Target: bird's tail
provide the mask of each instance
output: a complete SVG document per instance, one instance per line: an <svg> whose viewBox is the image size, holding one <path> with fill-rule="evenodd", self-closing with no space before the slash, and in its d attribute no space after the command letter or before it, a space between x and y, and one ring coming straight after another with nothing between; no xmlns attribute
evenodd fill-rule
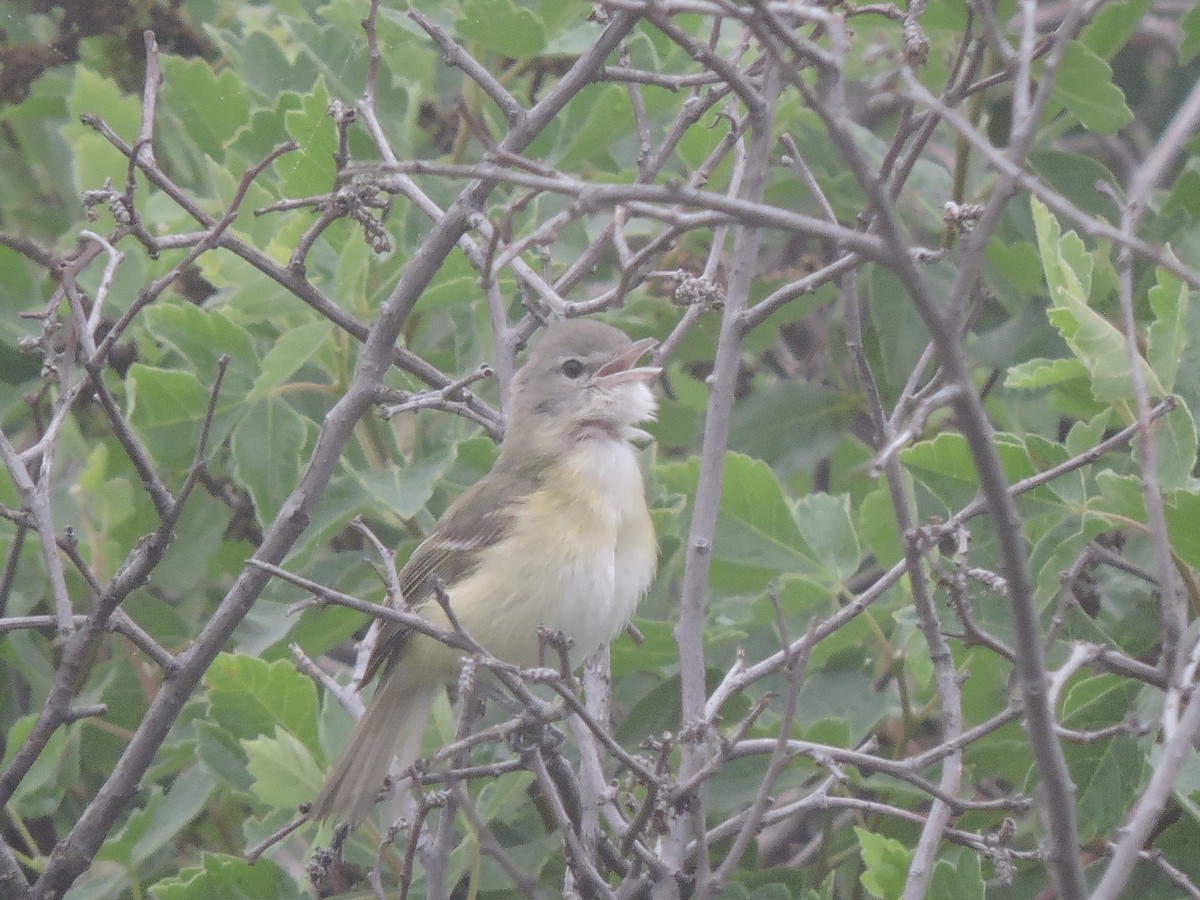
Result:
<svg viewBox="0 0 1200 900"><path fill-rule="evenodd" d="M346 822L353 828L364 819L377 798L392 759L397 758L401 768L407 768L419 755L424 731L438 687L424 678L405 678L405 667L396 667L383 678L312 806L312 819Z"/></svg>

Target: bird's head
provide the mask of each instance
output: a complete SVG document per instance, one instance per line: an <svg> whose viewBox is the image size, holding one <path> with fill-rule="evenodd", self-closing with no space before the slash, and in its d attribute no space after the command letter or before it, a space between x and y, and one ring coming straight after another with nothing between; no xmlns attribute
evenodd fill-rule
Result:
<svg viewBox="0 0 1200 900"><path fill-rule="evenodd" d="M635 426L654 417L657 405L650 386L661 372L661 368L637 365L640 360L656 343L652 338L634 342L618 329L593 320L577 319L554 323L547 328L514 380L511 413L504 445L518 445L525 452L565 453L575 443L585 440L629 440L645 435Z"/></svg>

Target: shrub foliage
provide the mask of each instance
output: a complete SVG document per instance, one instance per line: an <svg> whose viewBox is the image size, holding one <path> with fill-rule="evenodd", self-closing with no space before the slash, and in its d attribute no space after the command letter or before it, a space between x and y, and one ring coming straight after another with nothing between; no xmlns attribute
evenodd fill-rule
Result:
<svg viewBox="0 0 1200 900"><path fill-rule="evenodd" d="M1200 693L1200 484L1194 476L1200 396L1200 170L1196 166L1200 11L1166 0L795 2L791 0L413 0L409 9L359 0L196 0L101 6L9 1L0 58L0 549L0 896L16 898L385 896L1034 897L1200 896ZM491 697L480 657L433 716L416 811L397 823L385 804L351 836L296 820L360 709L353 649L395 571L450 501L491 465L512 373L542 320L592 314L660 343L664 401L643 458L661 553L657 580L630 633L576 680L540 670Z"/></svg>

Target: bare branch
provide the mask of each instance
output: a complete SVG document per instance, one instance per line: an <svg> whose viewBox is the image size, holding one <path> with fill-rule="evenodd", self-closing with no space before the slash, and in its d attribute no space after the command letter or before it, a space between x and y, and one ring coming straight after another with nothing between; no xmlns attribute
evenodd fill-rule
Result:
<svg viewBox="0 0 1200 900"><path fill-rule="evenodd" d="M439 27L418 11L410 10L408 14L438 45L445 55L445 60L448 64L460 69L498 106L510 127L520 125L526 112L497 79Z"/></svg>

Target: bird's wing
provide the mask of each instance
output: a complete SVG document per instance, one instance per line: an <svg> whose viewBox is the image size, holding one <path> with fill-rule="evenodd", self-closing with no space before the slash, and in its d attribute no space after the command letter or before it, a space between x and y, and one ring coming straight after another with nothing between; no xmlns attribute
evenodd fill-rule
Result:
<svg viewBox="0 0 1200 900"><path fill-rule="evenodd" d="M448 588L475 571L484 550L502 541L509 533L520 502L537 487L535 481L493 471L458 498L440 518L433 533L419 545L398 576L405 606L414 610L434 600L435 584L439 581ZM366 684L381 670L389 669L402 655L412 631L399 623L383 623L378 639L367 664L361 684Z"/></svg>

